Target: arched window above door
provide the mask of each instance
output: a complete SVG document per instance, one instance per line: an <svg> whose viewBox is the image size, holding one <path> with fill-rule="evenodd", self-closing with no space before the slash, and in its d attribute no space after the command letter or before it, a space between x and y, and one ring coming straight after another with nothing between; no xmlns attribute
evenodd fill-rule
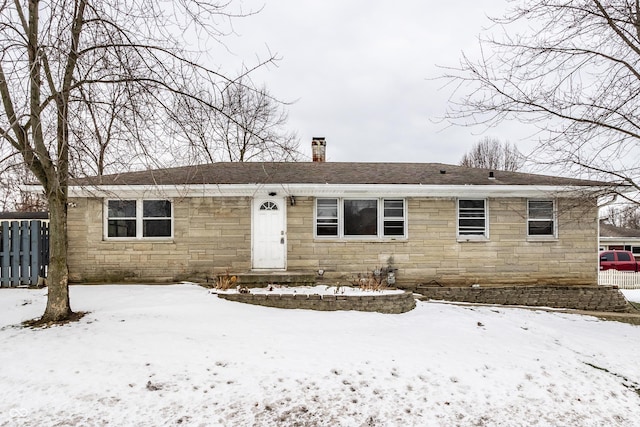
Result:
<svg viewBox="0 0 640 427"><path fill-rule="evenodd" d="M278 210L278 205L275 203L271 201L265 201L260 207L259 209L262 210Z"/></svg>

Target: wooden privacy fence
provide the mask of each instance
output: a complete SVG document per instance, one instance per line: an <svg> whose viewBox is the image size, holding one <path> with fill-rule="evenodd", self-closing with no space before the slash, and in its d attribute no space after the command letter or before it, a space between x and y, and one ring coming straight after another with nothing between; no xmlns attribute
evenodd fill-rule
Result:
<svg viewBox="0 0 640 427"><path fill-rule="evenodd" d="M0 221L0 287L15 287L23 285L37 286L39 277L46 277L49 260L49 226L47 222L36 220L29 221Z"/></svg>
<svg viewBox="0 0 640 427"><path fill-rule="evenodd" d="M599 285L616 285L622 289L640 289L640 273L635 272L619 271L611 269L609 270L599 271L598 282Z"/></svg>

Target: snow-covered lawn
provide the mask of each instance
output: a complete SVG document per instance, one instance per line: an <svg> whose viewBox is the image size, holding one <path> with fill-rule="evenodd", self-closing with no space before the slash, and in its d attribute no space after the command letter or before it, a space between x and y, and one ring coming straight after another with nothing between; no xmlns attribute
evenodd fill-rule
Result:
<svg viewBox="0 0 640 427"><path fill-rule="evenodd" d="M421 301L413 311L398 315L352 312L323 312L276 309L224 301L195 285L151 286L72 286L71 293L73 309L90 312L77 323L36 330L12 326L43 313L45 290L0 290L0 426L162 426L166 425L229 426L634 426L640 425L640 327L573 314L500 307L466 306ZM640 301L640 291L625 291L632 300Z"/></svg>

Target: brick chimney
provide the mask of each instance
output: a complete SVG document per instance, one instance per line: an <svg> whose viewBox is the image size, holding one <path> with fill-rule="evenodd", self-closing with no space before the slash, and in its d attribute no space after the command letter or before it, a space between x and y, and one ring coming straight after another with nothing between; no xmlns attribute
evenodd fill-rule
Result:
<svg viewBox="0 0 640 427"><path fill-rule="evenodd" d="M324 137L312 137L312 162L325 162L326 141Z"/></svg>

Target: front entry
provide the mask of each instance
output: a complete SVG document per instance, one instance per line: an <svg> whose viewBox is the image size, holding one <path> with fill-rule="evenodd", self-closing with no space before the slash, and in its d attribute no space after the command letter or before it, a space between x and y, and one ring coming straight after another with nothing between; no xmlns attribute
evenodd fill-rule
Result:
<svg viewBox="0 0 640 427"><path fill-rule="evenodd" d="M285 198L254 198L253 203L252 228L252 265L253 269L265 269L282 270L286 269L286 211Z"/></svg>

